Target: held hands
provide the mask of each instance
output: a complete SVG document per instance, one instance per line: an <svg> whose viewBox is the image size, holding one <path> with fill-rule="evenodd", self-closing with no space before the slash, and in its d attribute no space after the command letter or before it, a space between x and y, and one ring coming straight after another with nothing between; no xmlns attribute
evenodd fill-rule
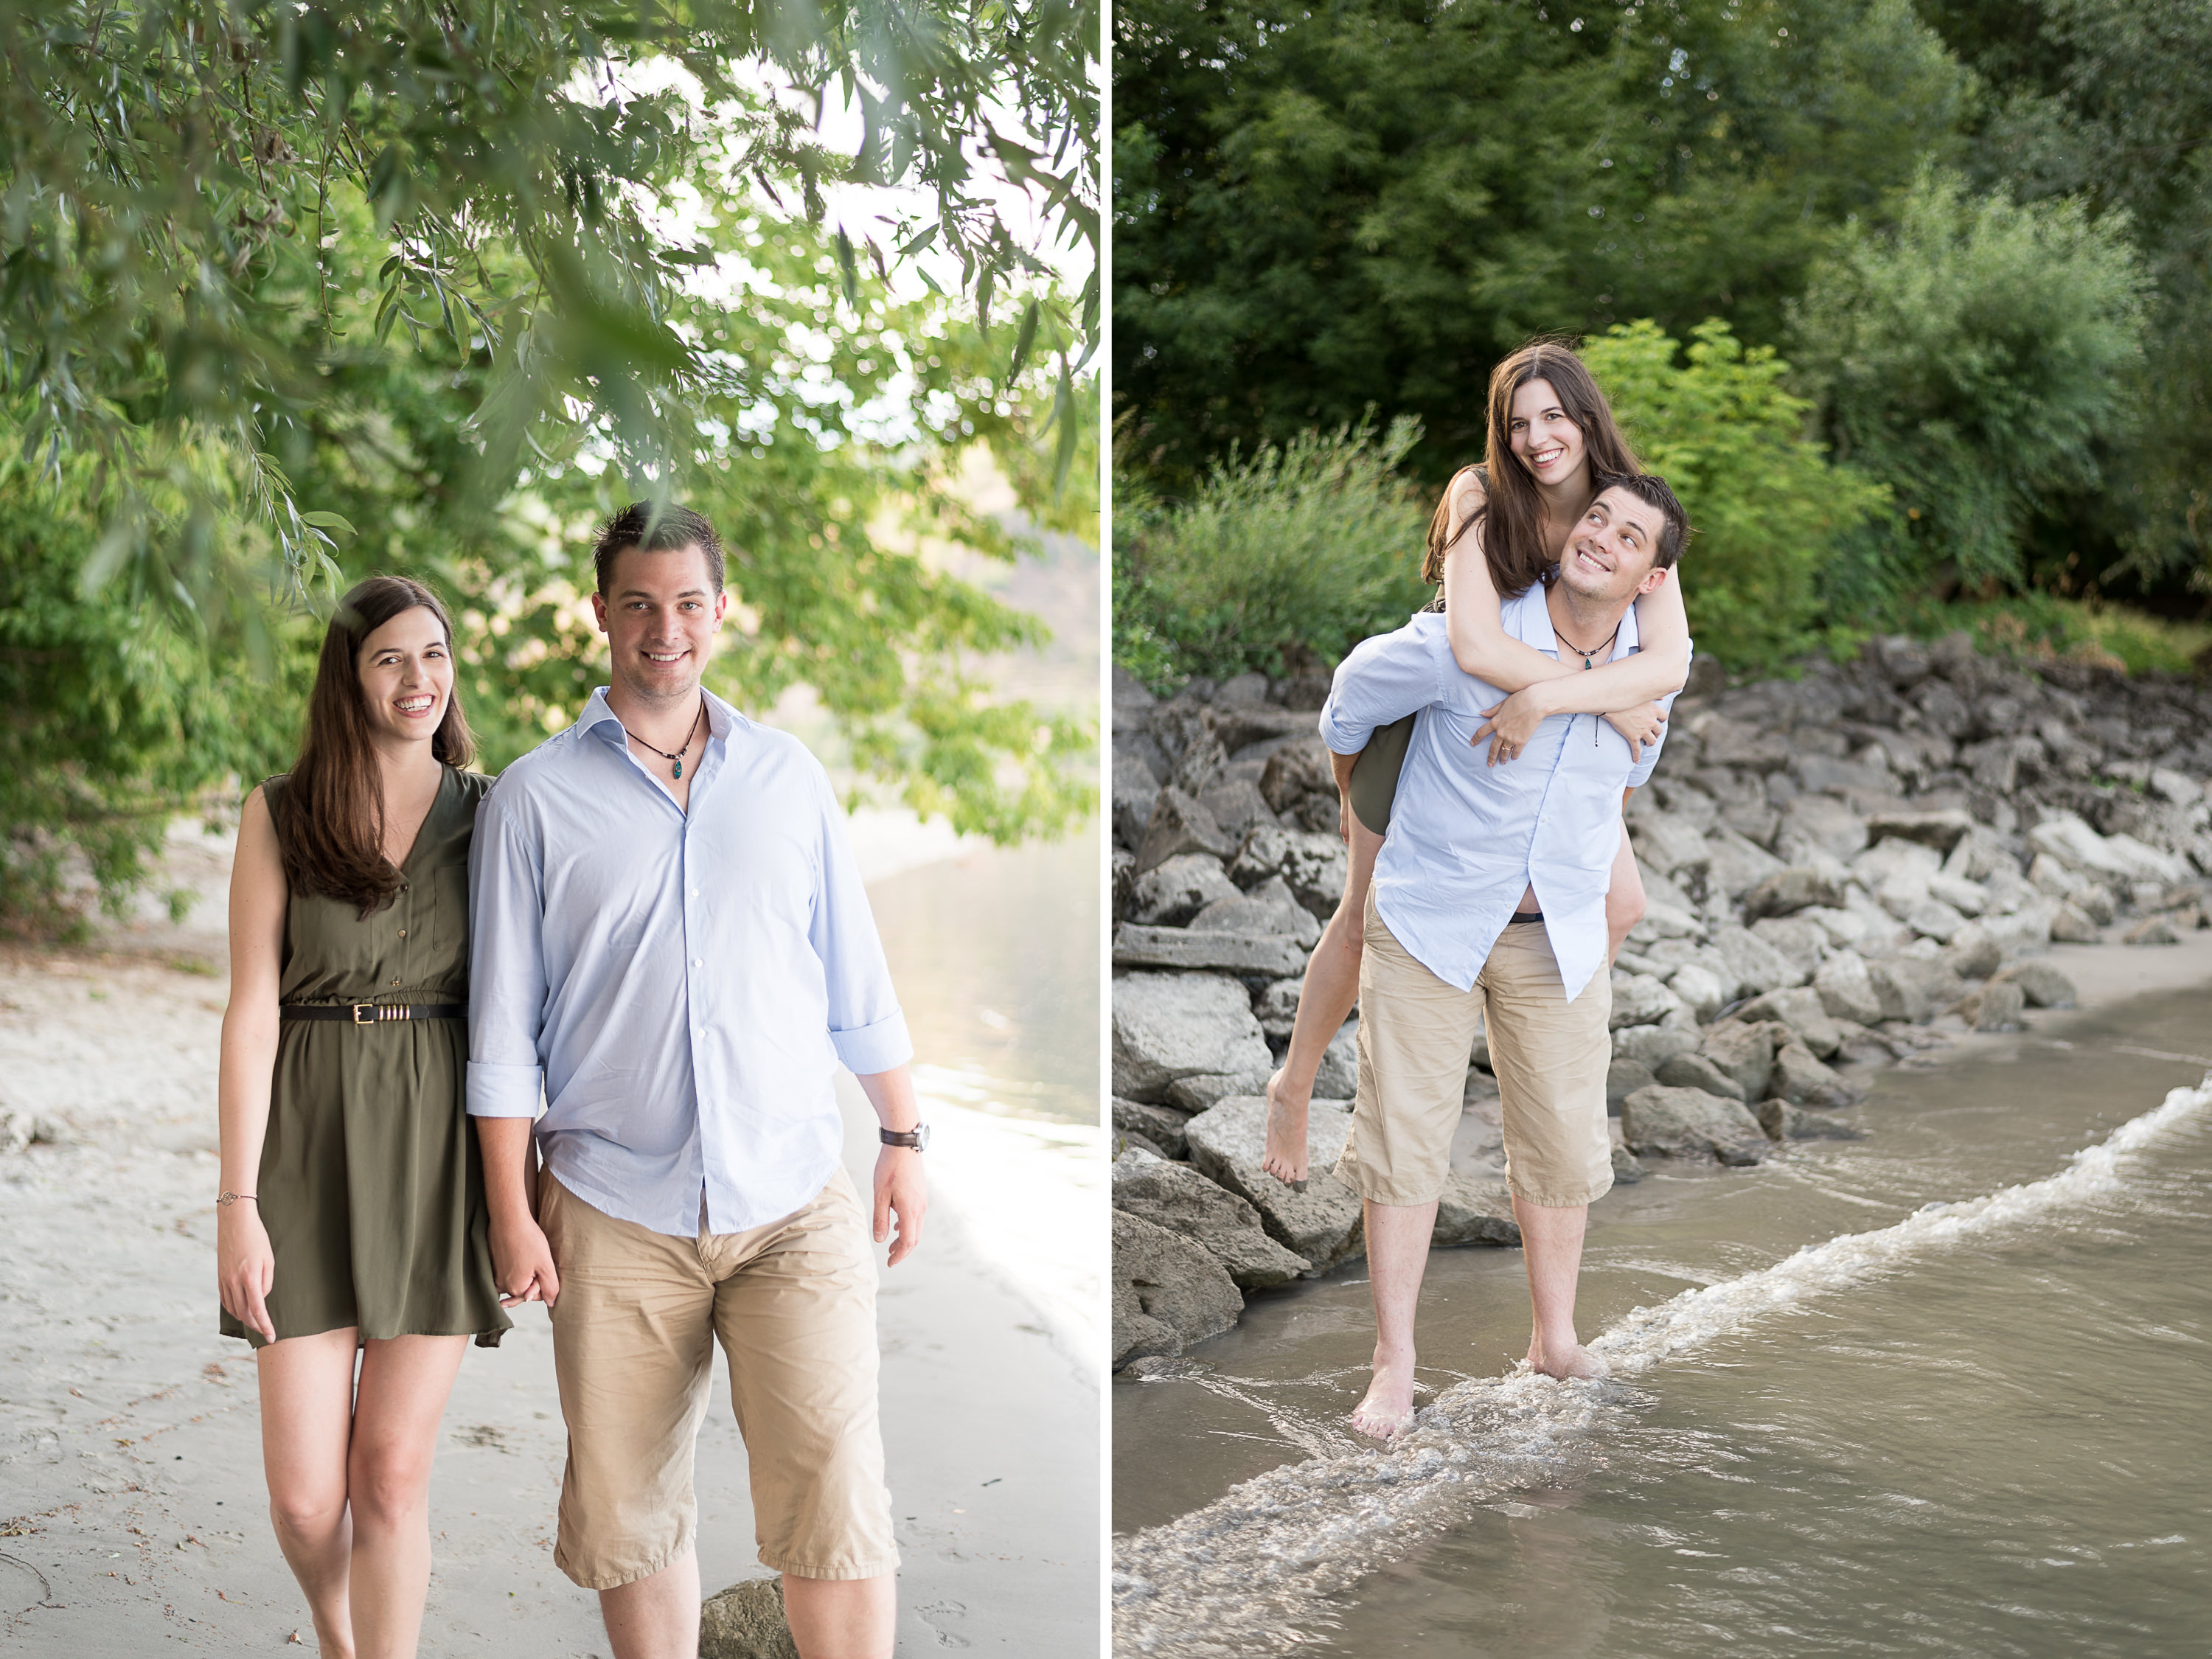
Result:
<svg viewBox="0 0 2212 1659"><path fill-rule="evenodd" d="M1667 713L1657 702L1650 702L1626 710L1607 714L1603 718L1628 741L1633 760L1640 762L1644 746L1656 744L1663 734L1663 726L1668 718Z"/></svg>
<svg viewBox="0 0 2212 1659"><path fill-rule="evenodd" d="M1540 682L1509 696L1502 703L1482 712L1486 723L1473 734L1470 744L1480 748L1487 738L1491 749L1486 763L1492 767L1516 757L1523 750L1548 713L1540 695Z"/></svg>
<svg viewBox="0 0 2212 1659"><path fill-rule="evenodd" d="M222 1308L240 1322L270 1343L277 1340L265 1300L273 1285L274 1255L255 1203L241 1202L229 1205L219 1210L217 1249L219 1294Z"/></svg>
<svg viewBox="0 0 2212 1659"><path fill-rule="evenodd" d="M1539 726L1550 712L1539 694L1543 682L1511 695L1496 707L1482 712L1486 723L1476 730L1469 742L1479 748L1487 739L1491 747L1486 763L1492 766L1517 757L1533 738ZM1629 744L1633 759L1640 761L1644 747L1656 744L1662 734L1668 714L1655 702L1602 716Z"/></svg>
<svg viewBox="0 0 2212 1659"><path fill-rule="evenodd" d="M873 1238L879 1244L891 1238L890 1219L896 1215L897 1233L892 1243L886 1266L895 1267L920 1245L927 1203L921 1153L908 1147L885 1146L880 1149L873 1178Z"/></svg>
<svg viewBox="0 0 2212 1659"><path fill-rule="evenodd" d="M495 1215L489 1231L495 1270L495 1283L501 1292L501 1306L510 1308L526 1302L542 1301L550 1308L557 1299L559 1280L548 1239L533 1218L526 1212L510 1218Z"/></svg>

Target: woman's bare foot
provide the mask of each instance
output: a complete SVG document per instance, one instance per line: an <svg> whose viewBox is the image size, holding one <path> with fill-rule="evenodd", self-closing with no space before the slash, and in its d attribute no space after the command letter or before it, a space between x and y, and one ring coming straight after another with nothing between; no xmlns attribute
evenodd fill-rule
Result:
<svg viewBox="0 0 2212 1659"><path fill-rule="evenodd" d="M1267 1110L1265 1151L1261 1168L1287 1184L1303 1191L1308 1175L1308 1135L1310 1085L1304 1095L1293 1097L1283 1086L1285 1071L1278 1068L1266 1085Z"/></svg>
<svg viewBox="0 0 2212 1659"><path fill-rule="evenodd" d="M1611 1372L1607 1361L1577 1343L1569 1342L1548 1350L1540 1338L1533 1340L1527 1358L1533 1371L1559 1380L1595 1380L1607 1378Z"/></svg>
<svg viewBox="0 0 2212 1659"><path fill-rule="evenodd" d="M1400 1355L1389 1354L1379 1344L1375 1352L1370 1389L1349 1417L1352 1429L1379 1440L1388 1440L1406 1431L1413 1417L1414 1357L1410 1351Z"/></svg>

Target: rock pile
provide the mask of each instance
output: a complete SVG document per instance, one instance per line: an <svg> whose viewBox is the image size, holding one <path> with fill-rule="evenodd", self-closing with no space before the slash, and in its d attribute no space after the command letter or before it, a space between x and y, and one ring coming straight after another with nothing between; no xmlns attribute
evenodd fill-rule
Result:
<svg viewBox="0 0 2212 1659"><path fill-rule="evenodd" d="M1697 684L1677 702L1660 769L1627 808L1649 906L1614 968L1610 1106L1618 1115L1616 1170L1634 1179L1638 1154L1757 1162L1796 1139L1856 1135L1842 1112L1861 1096L1850 1073L1947 1042L1943 1030L2011 1029L2028 1008L2069 1006L2074 988L2035 954L2053 940L2161 945L2212 922L2212 687L2059 662L2025 669L1978 654L1960 634L1933 644L1883 638L1849 665L1815 661L1798 678L1728 689ZM1334 1042L1316 1090L1310 1182L1297 1193L1259 1170L1264 1082L1288 1041L1306 957L1341 894L1347 871L1328 754L1314 731L1325 679L1199 681L1164 702L1117 672L1113 715L1115 1362L1171 1352L1233 1324L1247 1294L1319 1272L1362 1250L1358 1199L1334 1172L1348 1125L1356 1022ZM1496 1164L1494 1087L1480 1038L1471 1056L1468 1116L1437 1242L1518 1242Z"/></svg>

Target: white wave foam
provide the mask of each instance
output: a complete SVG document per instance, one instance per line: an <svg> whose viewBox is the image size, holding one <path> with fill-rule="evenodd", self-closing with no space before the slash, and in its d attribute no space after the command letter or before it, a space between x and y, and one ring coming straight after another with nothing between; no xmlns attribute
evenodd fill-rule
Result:
<svg viewBox="0 0 2212 1659"><path fill-rule="evenodd" d="M1500 1492L1571 1475L1596 1455L1596 1435L1628 1398L1620 1382L1558 1382L1524 1372L1502 1379L1474 1379L1448 1389L1390 1448L1314 1458L1245 1481L1206 1507L1121 1541L1115 1554L1116 1652L1209 1659L1286 1651L1314 1638L1292 1620L1316 1621L1318 1599L1350 1586ZM1838 1237L1741 1278L1686 1291L1657 1307L1637 1309L1589 1345L1610 1360L1616 1378L1638 1375L1761 1316L1861 1282L1914 1256L2099 1199L2124 1187L2124 1158L2212 1103L2212 1073L2197 1089L2179 1089L2048 1177L1961 1203L1929 1206L1887 1228Z"/></svg>

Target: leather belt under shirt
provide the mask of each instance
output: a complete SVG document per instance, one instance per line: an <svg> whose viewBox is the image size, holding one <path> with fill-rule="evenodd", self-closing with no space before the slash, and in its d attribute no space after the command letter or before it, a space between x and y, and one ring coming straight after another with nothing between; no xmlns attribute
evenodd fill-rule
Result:
<svg viewBox="0 0 2212 1659"><path fill-rule="evenodd" d="M459 1004L382 1004L364 1002L348 1005L279 1005L280 1020L340 1020L357 1025L428 1019L465 1019L468 1007Z"/></svg>

